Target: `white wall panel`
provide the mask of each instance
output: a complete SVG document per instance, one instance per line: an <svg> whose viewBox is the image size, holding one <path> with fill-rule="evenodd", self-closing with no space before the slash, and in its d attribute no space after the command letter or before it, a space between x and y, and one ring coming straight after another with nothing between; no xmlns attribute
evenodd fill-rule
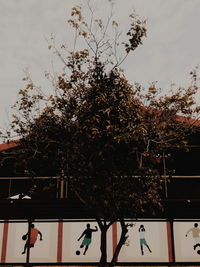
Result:
<svg viewBox="0 0 200 267"><path fill-rule="evenodd" d="M175 254L175 260L178 262L200 262L200 222L195 222L196 221L192 222L174 222L174 234ZM199 235L199 242L198 239L193 237L193 232L194 228L196 228L197 235ZM190 230L191 230L188 234L186 238L186 235L189 229ZM199 224L197 225L199 226L195 227L194 226L195 223ZM195 246L195 245L199 243L199 245Z"/></svg>
<svg viewBox="0 0 200 267"><path fill-rule="evenodd" d="M167 222L139 222L129 222L134 224L129 228L128 235L129 236L127 240L126 245L123 246L118 259L119 262L169 262L168 250L167 227ZM140 233L139 231L140 225L144 225L145 230L144 235L146 242L152 252L149 251L147 247L143 243L143 250L144 254L142 256L140 241ZM118 238L120 237L121 231L120 227L118 222Z"/></svg>
<svg viewBox="0 0 200 267"><path fill-rule="evenodd" d="M42 231L43 239L41 242L39 236L33 248L30 249L30 262L57 262L57 245L58 227L58 223L34 223L35 226L41 233ZM8 239L7 248L7 254L6 261L7 263L11 262L15 263L22 262L26 262L26 254L22 254L26 241L22 240L22 236L27 233L28 229L28 223L9 223Z"/></svg>
<svg viewBox="0 0 200 267"><path fill-rule="evenodd" d="M98 227L98 232L93 232L92 235L92 241L85 256L83 254L85 248L80 248L83 238L79 241L78 240L82 233L86 228L87 223L90 223L90 227L95 230L95 226L99 227L96 222L74 222L72 223L64 223L63 230L63 245L62 258L62 262L98 262L100 257L100 231ZM109 232L108 230L108 238L107 242L108 250L108 257L110 260L110 256L112 251L112 233L111 228ZM80 251L80 255L76 255L76 250Z"/></svg>

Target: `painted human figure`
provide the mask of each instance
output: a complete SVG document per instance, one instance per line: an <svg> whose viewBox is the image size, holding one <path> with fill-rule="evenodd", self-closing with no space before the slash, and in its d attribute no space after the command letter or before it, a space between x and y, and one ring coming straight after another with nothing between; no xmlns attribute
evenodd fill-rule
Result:
<svg viewBox="0 0 200 267"><path fill-rule="evenodd" d="M146 241L145 236L145 230L144 225L140 225L139 229L138 232L139 230L140 242L141 254L144 255L144 253L143 246L145 245L148 249L150 253L152 252Z"/></svg>
<svg viewBox="0 0 200 267"><path fill-rule="evenodd" d="M200 230L198 226L198 223L196 223L195 222L194 227L190 228L187 232L185 236L187 237L190 232L191 232L193 238L194 244L194 249L196 249L197 245L200 246Z"/></svg>
<svg viewBox="0 0 200 267"><path fill-rule="evenodd" d="M42 241L42 233L36 228L35 228L34 224L31 224L30 235L30 243L28 237L28 232L22 237L24 240L24 236L26 240L27 240L24 246L24 252L23 250L22 254L25 254L28 247L32 248L32 246L33 248L35 243L36 243L38 235L40 235L40 241Z"/></svg>
<svg viewBox="0 0 200 267"><path fill-rule="evenodd" d="M97 225L96 227L95 225L95 229L91 229L90 226L90 224L87 224L86 228L78 239L78 242L84 235L84 238L80 246L80 248L83 248L85 245L85 249L83 255L85 255L87 250L88 250L89 245L91 244L92 238L92 233L98 231Z"/></svg>

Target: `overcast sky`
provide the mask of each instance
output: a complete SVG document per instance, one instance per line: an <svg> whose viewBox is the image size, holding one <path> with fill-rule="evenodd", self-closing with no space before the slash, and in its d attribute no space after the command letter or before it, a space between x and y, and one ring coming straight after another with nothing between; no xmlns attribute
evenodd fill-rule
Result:
<svg viewBox="0 0 200 267"><path fill-rule="evenodd" d="M166 90L173 81L178 85L187 85L189 82L189 73L194 67L200 63L200 36L199 32L200 20L200 0L116 0L115 12L116 16L120 21L123 29L125 29L127 21L128 15L134 8L141 17L147 18L148 37L144 40L144 44L132 54L123 66L128 79L132 82L139 82L146 86L153 81L158 81L159 86ZM66 22L72 6L85 2L82 0L0 0L0 88L1 92L0 103L0 126L8 122L8 114L12 113L10 106L16 101L18 91L22 86L23 70L28 67L34 81L39 85L47 87L47 83L44 77L44 71L52 71L52 63L56 72L58 66L54 61L55 59L47 48L48 45L45 39L49 37L51 33L55 34L58 43L69 42L72 38L66 27ZM103 8L103 14L108 8L108 0L96 0L98 8Z"/></svg>

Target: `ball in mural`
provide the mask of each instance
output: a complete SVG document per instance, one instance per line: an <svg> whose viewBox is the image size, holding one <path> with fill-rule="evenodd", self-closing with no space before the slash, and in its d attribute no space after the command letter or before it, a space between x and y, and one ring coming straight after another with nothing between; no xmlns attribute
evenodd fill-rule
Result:
<svg viewBox="0 0 200 267"><path fill-rule="evenodd" d="M22 238L22 240L26 240L27 239L27 235L23 235Z"/></svg>
<svg viewBox="0 0 200 267"><path fill-rule="evenodd" d="M76 252L76 255L80 255L80 251L78 249Z"/></svg>

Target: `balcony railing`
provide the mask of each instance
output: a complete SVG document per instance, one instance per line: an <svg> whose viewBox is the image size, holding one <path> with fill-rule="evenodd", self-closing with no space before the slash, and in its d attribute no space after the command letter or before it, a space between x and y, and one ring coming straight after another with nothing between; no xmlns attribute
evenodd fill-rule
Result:
<svg viewBox="0 0 200 267"><path fill-rule="evenodd" d="M55 176L55 177L19 177L0 177L0 199L58 199L67 198L68 194L68 184L67 180L60 177Z"/></svg>

